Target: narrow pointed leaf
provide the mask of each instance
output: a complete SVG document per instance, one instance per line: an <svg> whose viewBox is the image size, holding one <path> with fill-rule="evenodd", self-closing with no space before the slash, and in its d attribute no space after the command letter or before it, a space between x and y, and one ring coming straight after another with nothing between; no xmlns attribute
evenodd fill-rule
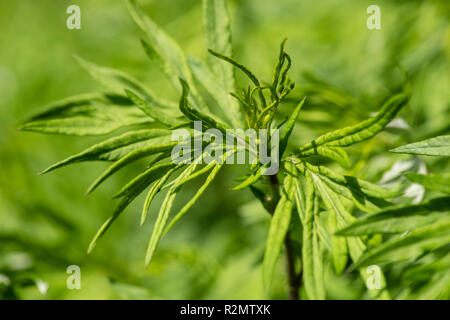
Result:
<svg viewBox="0 0 450 320"><path fill-rule="evenodd" d="M168 191L164 200L162 204L155 223L150 240L148 245L145 262L148 267L152 259L154 253L163 233L165 227L167 223L172 205L174 201L179 190L179 186L175 183ZM185 178L190 172L186 170L178 176L175 180L179 181Z"/></svg>
<svg viewBox="0 0 450 320"><path fill-rule="evenodd" d="M201 187L198 189L196 193L175 216L166 228L164 232L165 235L173 226L176 222L178 222L197 201L204 192L206 189L214 179L219 171L221 169L222 165L216 164L213 168L211 172Z"/></svg>
<svg viewBox="0 0 450 320"><path fill-rule="evenodd" d="M169 126L175 126L181 124L181 121L177 119L173 111L170 113L158 106L142 99L130 90L124 89L127 95L133 102L136 105L146 114L153 119L159 122L164 125Z"/></svg>
<svg viewBox="0 0 450 320"><path fill-rule="evenodd" d="M170 150L178 143L176 142L168 142L169 138L165 138L164 141L159 141L155 143L161 143L147 146L130 152L125 156L121 158L115 162L102 173L91 185L86 192L86 195L90 193L94 190L104 181L113 174L122 168L142 158L162 152Z"/></svg>
<svg viewBox="0 0 450 320"><path fill-rule="evenodd" d="M19 127L20 130L37 132L49 134L76 135L76 136L95 135L103 135L114 131L122 127L134 125L148 124L154 121L145 116L142 111L130 104L130 101L103 94L83 94L52 103L42 112L29 119L26 123Z"/></svg>
<svg viewBox="0 0 450 320"><path fill-rule="evenodd" d="M203 0L203 21L207 48L231 57L232 55L232 47L230 25L230 20L227 9L226 0ZM243 116L238 103L227 94L235 91L235 80L233 67L229 63L211 58L210 61L213 71L217 78L219 85L226 94L223 101L226 102L226 113L234 127L243 128L244 122Z"/></svg>
<svg viewBox="0 0 450 320"><path fill-rule="evenodd" d="M418 227L435 222L441 219L445 215L445 211L450 211L450 197L442 197L433 199L417 205L403 205L388 208L379 212L364 216L345 228L338 232L339 235L352 236L368 234L385 233L401 233L412 230ZM438 212L438 214L431 214L434 212Z"/></svg>
<svg viewBox="0 0 450 320"><path fill-rule="evenodd" d="M440 136L423 141L402 146L391 150L391 152L421 155L440 156L450 156L450 135L443 135L445 136Z"/></svg>
<svg viewBox="0 0 450 320"><path fill-rule="evenodd" d="M270 287L271 282L274 270L286 236L290 223L293 205L294 192L295 190L292 181L292 176L287 175L284 182L282 194L271 220L268 237L267 238L263 264L263 278L266 287Z"/></svg>
<svg viewBox="0 0 450 320"><path fill-rule="evenodd" d="M428 189L450 194L450 173L436 174L429 174L425 175L414 173L408 173L404 175L411 181L418 183L422 185Z"/></svg>
<svg viewBox="0 0 450 320"><path fill-rule="evenodd" d="M151 139L169 134L169 131L160 129L142 129L144 130L131 131L116 137L111 138L102 142L92 146L81 152L56 163L43 171L42 174L67 165L79 162L90 161L96 161L100 160L105 161L116 161L132 151L146 146L152 143Z"/></svg>
<svg viewBox="0 0 450 320"><path fill-rule="evenodd" d="M280 138L280 156L282 156L286 148L291 134L299 115L300 111L304 104L306 99L306 97L304 97L300 103L296 106L292 114L290 115L283 131Z"/></svg>
<svg viewBox="0 0 450 320"><path fill-rule="evenodd" d="M179 83L178 79L181 77L188 83L191 88L195 106L201 109L206 109L203 100L195 88L191 72L187 63L185 55L177 43L166 33L158 27L156 23L143 13L136 0L127 0L128 9L136 24L140 27L147 37L149 42L143 41L144 49L146 44L153 51L153 56L158 55L158 62L157 66L165 73L175 87L179 89ZM149 48L146 48L146 52L148 52Z"/></svg>
<svg viewBox="0 0 450 320"><path fill-rule="evenodd" d="M303 210L303 212L300 216L303 227L302 254L303 277L308 298L314 300L321 300L325 299L325 293L323 275L323 266L322 253L318 239L317 227L315 223L316 216L318 210L317 199L317 195L310 175L306 174L306 190L304 209L297 208L299 210Z"/></svg>
<svg viewBox="0 0 450 320"><path fill-rule="evenodd" d="M299 149L299 154L303 156L311 155L315 153L315 149L320 146L325 145L329 147L342 147L351 145L368 139L374 136L378 133L383 130L386 125L391 121L402 107L407 103L408 99L407 94L397 94L389 99L380 110L377 115L358 124L334 131L325 134L305 145Z"/></svg>
<svg viewBox="0 0 450 320"><path fill-rule="evenodd" d="M450 218L447 218L434 224L419 228L404 236L400 236L390 239L378 246L368 251L359 259L355 265L357 267L389 262L392 263L416 258L428 251L434 250L450 243L450 233L448 232L450 227Z"/></svg>

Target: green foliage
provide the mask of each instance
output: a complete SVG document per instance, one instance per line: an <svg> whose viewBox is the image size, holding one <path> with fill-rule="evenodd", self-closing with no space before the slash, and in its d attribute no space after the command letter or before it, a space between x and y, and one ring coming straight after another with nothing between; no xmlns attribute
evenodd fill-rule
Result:
<svg viewBox="0 0 450 320"><path fill-rule="evenodd" d="M438 156L450 156L450 134L445 136L440 136L436 137L423 141L414 143L407 145L391 150L392 152L401 153L421 155Z"/></svg>
<svg viewBox="0 0 450 320"><path fill-rule="evenodd" d="M280 148L280 171L270 177L263 175L265 167L259 164L253 165L233 190L249 189L271 216L262 265L264 286L270 287L277 272L277 263L283 250L287 255L291 288L295 297L300 293L294 282L299 281L304 285L303 295L310 299L326 299L332 296L325 277L330 271L335 277L358 276L365 285L368 279L366 267L373 264L388 265L395 263L407 264L402 270L406 282L415 284L405 297L435 298L444 296L450 285L448 256L449 236L449 197L434 198L417 204L405 203L394 205L404 192L398 188L385 187L358 176L358 170L366 161L363 157L354 164L353 148L347 153L345 148L373 138L388 127L409 100L409 94L399 89L393 90L374 116L352 112L359 122L321 135L302 146L297 139L298 126L310 115L316 104L294 90L295 84L287 75L294 62L285 50L286 40L282 41L271 82L260 81L254 72L232 57L230 23L225 0L203 0L204 30L209 64L195 57L186 56L178 44L141 10L136 0L128 0L127 5L133 19L143 32L142 47L152 63L163 72L180 96L179 103L161 98L137 80L123 72L101 66L76 58L84 69L105 88L105 92L74 97L50 105L47 110L29 119L20 129L27 131L82 136L115 133L119 129L128 130L94 145L47 168L43 173L74 163L92 161L113 162L89 187L87 193L91 193L107 179L120 170L145 158L147 167L112 196L120 199L117 207L96 233L88 248L89 254L119 216L137 197L147 189L141 216L141 226L146 222L156 196L165 192L148 244L145 264L149 265L163 236L190 210L213 183L224 166L218 163L205 165L181 163L177 165L170 161L170 151L176 146L190 141L170 141L172 131L180 127L191 128L194 121L201 121L206 128L215 128L224 133L228 128L281 129ZM449 136L442 136L393 149L394 153L449 156ZM355 99L325 83L316 80L309 93L319 94L328 102L355 110ZM406 178L434 191L449 193L449 174L430 175L407 173ZM183 185L207 174L190 199L171 217ZM375 299L395 298L397 293L390 291L382 272L381 288L367 288L368 297ZM236 88L235 67L249 79L248 87ZM423 280L423 272L436 274L429 283ZM233 155L237 150L228 150L226 156ZM444 283L438 281L437 275L442 276Z"/></svg>

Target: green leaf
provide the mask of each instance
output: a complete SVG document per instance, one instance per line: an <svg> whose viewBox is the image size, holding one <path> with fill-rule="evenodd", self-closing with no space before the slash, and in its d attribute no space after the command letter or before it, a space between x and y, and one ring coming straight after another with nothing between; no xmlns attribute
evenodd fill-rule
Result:
<svg viewBox="0 0 450 320"><path fill-rule="evenodd" d="M188 62L191 69L196 80L205 88L209 95L213 98L217 105L216 108L210 106L210 110L227 119L227 123L237 128L243 128L243 123L240 123L235 116L233 110L230 106L232 105L239 109L239 106L229 93L229 91L225 91L223 87L218 82L215 75L211 71L208 66L199 59L188 55Z"/></svg>
<svg viewBox="0 0 450 320"><path fill-rule="evenodd" d="M145 171L134 179L122 189L119 193L120 196L123 197L113 213L104 223L97 232L90 244L87 253L91 253L94 248L99 240L118 217L129 204L152 182L157 179L173 166L175 164L170 163L149 169Z"/></svg>
<svg viewBox="0 0 450 320"><path fill-rule="evenodd" d="M227 62L236 67L246 74L256 87L261 87L260 83L256 76L248 69L243 65L239 63L230 57L217 52L211 49L208 49L209 53L222 60ZM262 90L258 90L259 96L261 103L264 107L266 106L266 102L264 96L261 91Z"/></svg>
<svg viewBox="0 0 450 320"><path fill-rule="evenodd" d="M417 205L402 205L388 208L379 212L367 215L359 219L349 226L336 233L340 235L351 236L381 233L402 233L437 221L442 218L444 212L450 210L450 197L442 197L433 199ZM433 212L438 212L438 214L430 214Z"/></svg>
<svg viewBox="0 0 450 320"><path fill-rule="evenodd" d="M380 245L373 248L368 251L359 259L354 267L358 267L382 263L393 263L416 258L428 251L434 250L448 244L450 241L450 234L448 231L450 227L450 220L448 217L436 223L423 227L415 229L409 234L392 238L388 240Z"/></svg>
<svg viewBox="0 0 450 320"><path fill-rule="evenodd" d="M230 25L230 19L227 10L225 0L203 0L203 21L207 48L231 57L232 55L232 47ZM235 80L233 67L228 63L214 59L210 59L210 63L217 78L220 86L226 95L225 100L227 108L225 110L234 127L243 128L244 122L243 116L238 103L227 94L235 91Z"/></svg>
<svg viewBox="0 0 450 320"><path fill-rule="evenodd" d="M192 90L193 101L195 106L201 109L205 109L206 107L201 97L195 88L191 72L187 63L186 57L178 45L171 37L158 27L154 21L144 14L138 5L136 0L127 0L127 4L129 11L137 25L138 25L149 39L150 43L143 41L144 47L147 53L151 50L152 54L148 56L152 59L157 56L157 65L167 76L175 87L179 89L179 78L183 78L188 83Z"/></svg>
<svg viewBox="0 0 450 320"><path fill-rule="evenodd" d="M358 124L327 133L312 141L312 142L300 147L299 152L299 156L306 156L316 154L316 149L320 146L325 145L329 147L342 147L351 145L368 139L374 136L378 133L383 130L386 125L392 120L400 109L407 103L408 99L407 94L397 94L389 99L380 110L377 115Z"/></svg>
<svg viewBox="0 0 450 320"><path fill-rule="evenodd" d="M393 149L391 152L421 155L442 156L450 156L450 135L446 135L444 136L440 136L419 142L410 144Z"/></svg>
<svg viewBox="0 0 450 320"><path fill-rule="evenodd" d="M174 126L178 125L182 123L181 121L176 119L176 115L174 112L170 113L161 108L142 99L135 94L131 90L125 89L127 95L133 102L136 105L146 114L153 119L159 122L164 125L169 126Z"/></svg>
<svg viewBox="0 0 450 320"><path fill-rule="evenodd" d="M172 162L167 162L165 163L157 164L147 169L132 180L128 183L121 189L117 193L113 195L113 198L125 197L130 195L134 193L136 189L136 186L145 183L148 185L165 175L168 171L176 166L176 164Z"/></svg>
<svg viewBox="0 0 450 320"><path fill-rule="evenodd" d="M423 175L411 172L404 175L411 181L418 183L424 186L425 188L445 193L450 194L450 173L438 174L431 174Z"/></svg>
<svg viewBox="0 0 450 320"><path fill-rule="evenodd" d="M130 152L126 155L115 162L102 173L91 185L86 192L86 195L90 193L94 190L104 181L114 173L126 166L142 158L162 152L168 151L172 149L179 142L171 142L169 137L164 137L160 139L155 139L152 144L150 144L142 148L137 149Z"/></svg>
<svg viewBox="0 0 450 320"><path fill-rule="evenodd" d="M142 111L132 106L128 100L110 95L98 94L83 94L52 103L46 109L46 111L40 113L30 119L18 129L25 131L30 131L51 134L76 135L78 136L93 135L101 135L109 133L122 127L134 125L147 124L153 121L144 115Z"/></svg>
<svg viewBox="0 0 450 320"><path fill-rule="evenodd" d="M186 81L180 78L181 83L183 88L182 93L180 100L179 107L180 111L184 114L190 119L194 121L200 121L204 124L211 128L215 128L219 130L226 135L226 130L231 128L217 120L212 116L203 113L195 109L191 108L188 104L188 97L190 89Z"/></svg>
<svg viewBox="0 0 450 320"><path fill-rule="evenodd" d="M322 146L319 147L315 149L317 155L321 155L329 158L336 161L339 164L345 169L349 169L350 167L350 163L349 158L346 152L341 148Z"/></svg>
<svg viewBox="0 0 450 320"><path fill-rule="evenodd" d="M131 131L116 137L111 138L102 142L92 146L81 152L56 163L44 170L41 174L43 174L58 168L74 163L88 161L96 161L100 160L105 161L114 161L118 160L127 154L133 151L147 146L155 142L151 139L165 135L169 135L170 131L162 129L142 129L144 130Z"/></svg>
<svg viewBox="0 0 450 320"><path fill-rule="evenodd" d="M233 191L240 190L250 186L255 183L261 178L262 172L262 168L260 168L253 174L252 174L248 177L242 182L238 185L232 188Z"/></svg>
<svg viewBox="0 0 450 320"><path fill-rule="evenodd" d="M152 259L153 255L160 240L169 217L170 212L173 203L179 190L179 186L176 182L168 191L159 211L153 230L148 246L146 256L145 262L147 267L149 265ZM187 169L176 178L176 181L180 181L186 177L190 173Z"/></svg>
<svg viewBox="0 0 450 320"><path fill-rule="evenodd" d="M345 238L337 236L333 234L339 229L339 227L344 225L338 218L336 214L331 214L328 218L328 228L331 235L330 238L331 242L332 256L336 274L341 274L345 269L347 264L348 258L348 254L347 243Z"/></svg>
<svg viewBox="0 0 450 320"><path fill-rule="evenodd" d="M202 186L198 189L196 193L174 217L166 228L164 232L165 235L171 228L172 228L175 223L179 221L190 208L196 203L199 198L214 179L219 171L221 169L222 165L216 164L207 178ZM182 180L181 182L180 180L180 186L181 184ZM183 179L185 181L186 179L187 178Z"/></svg>
<svg viewBox="0 0 450 320"><path fill-rule="evenodd" d="M144 224L148 215L150 205L156 195L161 189L164 184L172 174L172 173L178 169L180 165L177 166L172 168L163 175L160 179L155 182L149 190L149 191L144 202L144 205L142 211L140 225L141 226Z"/></svg>
<svg viewBox="0 0 450 320"><path fill-rule="evenodd" d="M334 182L340 185L357 190L369 196L376 198L393 198L402 194L397 191L387 189L358 178L350 176L338 174L331 170L323 166L317 166L304 162L302 164L309 170L319 175L324 176L328 178ZM300 170L305 170L300 168Z"/></svg>
<svg viewBox="0 0 450 320"><path fill-rule="evenodd" d="M302 255L303 275L305 289L309 299L316 300L321 300L325 299L325 294L323 268L322 251L319 244L317 226L315 221L318 217L318 208L317 197L313 183L310 174L306 174L306 190L304 210L303 210L298 207L299 212L304 211L300 216L303 227Z"/></svg>
<svg viewBox="0 0 450 320"><path fill-rule="evenodd" d="M280 157L282 156L288 144L288 141L299 115L300 111L304 104L306 99L306 97L304 97L300 103L298 103L294 110L289 117L289 118L281 135L280 140Z"/></svg>
<svg viewBox="0 0 450 320"><path fill-rule="evenodd" d="M264 282L267 287L270 287L273 273L289 227L292 212L294 192L295 190L292 181L292 176L286 174L283 186L283 192L271 220L268 237L266 243L263 266L263 276Z"/></svg>
<svg viewBox="0 0 450 320"><path fill-rule="evenodd" d="M310 171L309 173L316 188L319 192L323 201L328 209L333 213L329 218L328 224L331 231L336 230L338 226L345 225L347 219L354 219L347 211L337 195L328 188L320 179L321 178ZM348 259L348 254L347 247L344 240L334 236L331 236L331 242L333 263L336 273L339 274L345 269Z"/></svg>
<svg viewBox="0 0 450 320"><path fill-rule="evenodd" d="M123 97L125 89L135 92L150 103L160 108L169 108L167 107L175 108L176 104L163 99L158 98L142 83L125 73L115 69L98 65L87 61L77 56L75 56L78 63L89 72L91 76L106 88L108 92L112 92Z"/></svg>

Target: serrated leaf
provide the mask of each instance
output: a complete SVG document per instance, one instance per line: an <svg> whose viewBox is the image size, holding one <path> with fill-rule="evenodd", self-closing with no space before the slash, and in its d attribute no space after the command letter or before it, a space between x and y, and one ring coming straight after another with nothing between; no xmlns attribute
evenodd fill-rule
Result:
<svg viewBox="0 0 450 320"><path fill-rule="evenodd" d="M94 145L81 152L56 163L44 170L41 174L49 172L53 170L70 164L87 161L96 161L100 160L105 161L116 161L134 150L142 148L152 143L152 138L154 138L169 134L170 131L162 129L142 129L144 130L130 131L119 136L108 139L100 143Z"/></svg>
<svg viewBox="0 0 450 320"><path fill-rule="evenodd" d="M410 144L393 149L391 152L421 155L440 156L450 156L450 135L443 135L445 136L440 136L419 142Z"/></svg>
<svg viewBox="0 0 450 320"><path fill-rule="evenodd" d="M299 156L306 156L315 154L315 149L320 146L325 145L329 147L345 147L368 139L374 136L378 133L383 130L386 125L392 120L400 109L407 103L408 99L406 94L397 94L389 99L380 110L377 115L358 124L334 131L325 134L305 145L299 148Z"/></svg>
<svg viewBox="0 0 450 320"><path fill-rule="evenodd" d="M441 219L445 215L445 211L450 210L450 197L442 197L433 199L417 205L403 205L391 207L376 213L370 214L363 217L338 232L339 235L352 236L367 234L386 233L401 233L412 230L418 227L430 224ZM434 212L438 212L438 214L431 214Z"/></svg>
<svg viewBox="0 0 450 320"><path fill-rule="evenodd" d="M79 136L90 135L103 135L114 131L122 127L134 125L148 124L154 121L144 115L141 110L134 107L129 101L122 98L109 95L99 94L83 94L54 102L48 106L46 111L40 113L30 119L18 129L25 131L30 131L51 134L75 135Z"/></svg>
<svg viewBox="0 0 450 320"><path fill-rule="evenodd" d="M425 175L414 173L408 173L404 175L411 181L418 183L422 185L428 189L450 194L450 173L438 174L429 174Z"/></svg>
<svg viewBox="0 0 450 320"><path fill-rule="evenodd" d="M288 230L291 218L293 203L294 192L295 190L292 181L292 176L286 175L280 200L279 200L273 215L271 219L268 237L267 236L263 265L263 277L265 286L270 287L272 276Z"/></svg>

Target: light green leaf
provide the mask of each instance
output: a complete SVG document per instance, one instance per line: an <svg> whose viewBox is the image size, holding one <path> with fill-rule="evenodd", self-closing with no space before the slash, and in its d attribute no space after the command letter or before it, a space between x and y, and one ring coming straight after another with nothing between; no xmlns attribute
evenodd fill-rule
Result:
<svg viewBox="0 0 450 320"><path fill-rule="evenodd" d="M402 146L391 150L391 152L421 155L442 156L450 156L450 135L446 135L444 136L440 136L423 141Z"/></svg>
<svg viewBox="0 0 450 320"><path fill-rule="evenodd" d="M170 131L162 129L142 129L144 130L131 131L116 137L111 138L102 142L92 146L81 152L56 163L44 170L41 174L43 174L58 168L74 163L88 161L96 161L100 160L105 161L113 161L118 160L127 154L137 149L139 149L154 143L153 138L169 135Z"/></svg>
<svg viewBox="0 0 450 320"><path fill-rule="evenodd" d="M350 236L381 233L402 233L439 220L445 215L445 211L450 210L450 197L442 197L433 199L417 205L405 205L390 207L379 212L367 215L359 219L349 226L336 233L340 235ZM438 212L438 214L431 214L434 212Z"/></svg>
<svg viewBox="0 0 450 320"><path fill-rule="evenodd" d="M261 178L262 172L262 168L258 168L258 170L254 173L252 174L248 177L242 182L238 185L232 188L233 191L240 190L241 190L255 183Z"/></svg>
<svg viewBox="0 0 450 320"><path fill-rule="evenodd" d="M336 161L339 164L345 169L349 169L350 167L350 163L349 158L347 154L344 149L341 148L322 146L315 148L315 152L317 155L321 155L329 158Z"/></svg>
<svg viewBox="0 0 450 320"><path fill-rule="evenodd" d="M393 263L416 258L428 251L434 250L450 243L450 235L449 231L450 225L450 218L447 217L436 223L419 228L406 235L402 235L392 238L368 251L359 259L355 265L355 267L367 266L367 265L383 263Z"/></svg>
<svg viewBox="0 0 450 320"><path fill-rule="evenodd" d="M318 175L324 176L328 178L332 181L340 185L357 190L371 197L378 198L385 198L383 199L393 198L402 194L397 191L390 190L361 179L352 176L342 175L335 172L323 166L316 166L305 162L301 163L309 170L313 172ZM304 169L298 168L300 169L304 171Z"/></svg>
<svg viewBox="0 0 450 320"><path fill-rule="evenodd" d="M100 135L109 133L122 127L134 125L147 124L153 121L145 116L142 111L132 105L128 99L124 99L116 96L100 94L83 94L52 103L46 108L47 110L38 114L30 119L18 129L25 131L30 131L51 134L76 135L78 136L91 135Z"/></svg>
<svg viewBox="0 0 450 320"><path fill-rule="evenodd" d="M124 90L126 89L134 92L152 104L160 108L169 108L167 107L175 108L176 104L163 99L158 98L142 83L125 73L115 69L98 65L87 61L77 56L75 56L78 63L89 72L91 76L106 88L108 92L112 92L120 96L124 96Z"/></svg>
<svg viewBox="0 0 450 320"><path fill-rule="evenodd" d="M196 203L199 198L214 179L219 171L223 165L215 164L211 172L203 184L197 191L196 193L174 217L166 228L164 232L165 235L171 228L172 228L175 223L179 221L190 208ZM186 178L182 180L184 181L179 181L181 186L181 182L185 183L186 179Z"/></svg>
<svg viewBox="0 0 450 320"><path fill-rule="evenodd" d="M211 49L208 49L209 52L216 57L222 60L227 62L236 67L246 74L256 87L260 87L261 85L259 81L255 75L248 69L243 65L239 63L230 57L223 54L217 52ZM264 107L266 106L266 102L263 94L261 90L258 90L259 96L261 103Z"/></svg>
<svg viewBox="0 0 450 320"><path fill-rule="evenodd" d="M230 27L230 21L225 0L203 0L203 21L207 47L215 51L231 57L232 55L232 47ZM224 102L226 102L226 113L234 127L239 128L243 128L244 122L243 116L238 103L227 94L235 91L235 80L233 66L225 62L211 58L210 63L217 78L222 91L226 94Z"/></svg>
<svg viewBox="0 0 450 320"><path fill-rule="evenodd" d="M411 172L411 173L404 174L409 180L420 184L424 186L425 188L445 193L450 194L450 173L438 174L431 174L423 175Z"/></svg>
<svg viewBox="0 0 450 320"><path fill-rule="evenodd" d="M189 85L191 87L194 105L200 109L205 109L206 107L201 97L195 88L191 72L187 63L186 57L177 43L167 34L157 26L157 24L144 14L138 5L136 0L127 0L127 4L129 11L137 25L138 25L149 39L150 43L143 41L144 48L148 54L151 49L150 59L154 59L156 57L157 66L165 73L175 87L179 89L179 78L183 78Z"/></svg>
<svg viewBox="0 0 450 320"><path fill-rule="evenodd" d="M142 99L135 94L131 90L125 89L127 95L133 102L136 105L146 114L151 118L169 127L178 125L183 122L176 118L177 114L173 111L170 113L153 104Z"/></svg>
<svg viewBox="0 0 450 320"><path fill-rule="evenodd" d="M157 168L155 167L147 170L134 179L128 184L120 191L120 196L123 197L113 213L104 223L97 232L90 244L88 250L88 254L92 252L98 241L104 234L112 224L129 204L152 182L157 179L173 166L175 164L170 163L168 164L164 164Z"/></svg>
<svg viewBox="0 0 450 320"><path fill-rule="evenodd" d="M148 193L144 202L144 205L142 211L140 225L142 226L145 222L148 215L150 205L156 195L161 189L164 184L172 174L175 171L179 168L179 164L178 166L172 168L168 171L166 172L164 176L163 176L153 184Z"/></svg>
<svg viewBox="0 0 450 320"><path fill-rule="evenodd" d="M130 195L134 193L136 189L136 186L145 183L148 185L165 175L168 171L176 166L176 164L172 162L167 162L165 163L157 164L147 169L132 180L128 183L121 189L117 193L113 195L113 198L125 197Z"/></svg>
<svg viewBox="0 0 450 320"><path fill-rule="evenodd" d="M282 156L288 144L288 141L299 115L300 111L304 104L306 99L306 97L304 97L300 103L298 103L294 110L289 117L284 129L281 135L280 140L280 148L279 146L280 157Z"/></svg>
<svg viewBox="0 0 450 320"><path fill-rule="evenodd" d="M152 259L153 255L160 240L169 217L170 212L173 203L180 188L176 182L168 191L159 211L153 230L148 246L146 256L145 262L148 267ZM189 174L189 170L184 170L176 179L176 181L180 181L185 178Z"/></svg>
<svg viewBox="0 0 450 320"><path fill-rule="evenodd" d="M282 194L271 220L268 237L266 243L263 266L263 277L266 287L270 287L273 273L289 227L292 212L294 192L295 191L291 175L286 175L284 180Z"/></svg>
<svg viewBox="0 0 450 320"><path fill-rule="evenodd" d="M130 152L128 154L116 161L101 174L91 185L86 192L86 195L90 193L94 190L104 181L113 174L122 168L138 160L148 156L171 150L179 142L171 142L169 137L164 137L153 140L153 144L150 144L142 148L137 149Z"/></svg>
<svg viewBox="0 0 450 320"><path fill-rule="evenodd" d="M304 211L300 216L303 227L302 238L303 236L302 247L302 254L303 276L306 292L309 299L316 300L321 300L325 299L325 296L322 253L318 237L317 225L315 221L318 217L318 208L317 197L313 183L310 174L306 174L305 200ZM298 208L299 212L303 209Z"/></svg>
<svg viewBox="0 0 450 320"><path fill-rule="evenodd" d="M315 149L323 145L330 147L342 147L351 145L368 139L374 136L378 133L383 130L386 125L392 120L400 109L407 103L408 99L407 94L397 94L389 99L380 110L377 115L358 124L327 133L312 141L312 142L300 147L299 152L299 156L306 156L315 154Z"/></svg>
<svg viewBox="0 0 450 320"><path fill-rule="evenodd" d="M183 88L182 93L180 100L179 107L180 111L184 114L190 119L194 121L200 121L204 124L211 128L215 128L219 130L226 135L226 130L231 128L225 124L221 123L220 121L215 119L213 115L208 115L190 107L188 104L188 99L190 89L186 81L180 78L181 83Z"/></svg>

